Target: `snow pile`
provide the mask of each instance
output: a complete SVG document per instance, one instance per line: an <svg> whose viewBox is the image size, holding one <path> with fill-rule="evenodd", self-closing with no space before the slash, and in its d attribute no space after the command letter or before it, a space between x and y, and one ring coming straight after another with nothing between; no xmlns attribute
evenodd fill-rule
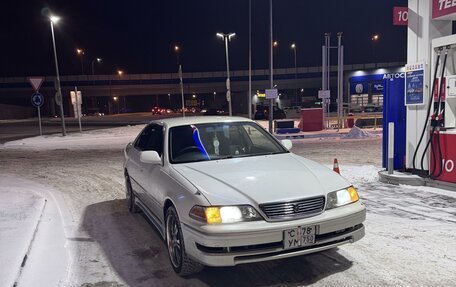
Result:
<svg viewBox="0 0 456 287"><path fill-rule="evenodd" d="M346 178L350 182L356 184L372 183L378 181L378 173L380 170L380 168L370 165L365 165L361 166L340 166L341 175Z"/></svg>
<svg viewBox="0 0 456 287"><path fill-rule="evenodd" d="M145 125L138 125L136 126L129 126L116 128L97 130L70 133L64 137L59 134L39 136L8 142L4 144L0 144L0 149L22 149L45 150L64 149L68 148L75 149L97 148L102 149L123 148L127 144L135 139L135 138Z"/></svg>
<svg viewBox="0 0 456 287"><path fill-rule="evenodd" d="M342 138L347 139L359 139L370 138L374 138L378 136L363 130L356 126L354 126L350 131L350 132L343 136L342 137Z"/></svg>
<svg viewBox="0 0 456 287"><path fill-rule="evenodd" d="M0 269L0 286L13 286L19 275L20 268L25 255L28 254L31 242L35 234L36 229L45 205L45 200L36 194L26 186L21 186L15 181L11 181L10 177L0 177L0 261L3 265Z"/></svg>

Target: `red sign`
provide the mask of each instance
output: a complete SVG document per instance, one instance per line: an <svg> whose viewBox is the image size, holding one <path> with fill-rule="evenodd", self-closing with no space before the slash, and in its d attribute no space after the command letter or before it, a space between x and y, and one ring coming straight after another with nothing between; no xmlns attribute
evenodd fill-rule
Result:
<svg viewBox="0 0 456 287"><path fill-rule="evenodd" d="M456 0L433 0L432 9L432 18L434 19L449 20L454 20L456 19L456 15L452 15L456 13Z"/></svg>
<svg viewBox="0 0 456 287"><path fill-rule="evenodd" d="M32 86L35 91L38 92L40 88L42 83L43 83L44 79L43 77L29 77L28 79Z"/></svg>
<svg viewBox="0 0 456 287"><path fill-rule="evenodd" d="M434 92L433 96L434 98L434 102L438 102L440 86L440 82L439 78L436 78L435 81ZM445 101L446 99L446 78L443 78L442 90L440 91L441 97L441 101Z"/></svg>
<svg viewBox="0 0 456 287"><path fill-rule="evenodd" d="M437 176L437 180L453 183L456 183L456 149L454 148L456 145L456 134L440 134L436 133L433 138L432 145L435 150L436 158L435 169L434 164L433 154L431 151L431 171L435 170L433 176ZM442 158L440 163L440 158L439 151L441 151ZM437 141L438 136L441 142ZM441 168L441 172L440 176L438 176ZM439 142L440 144L440 150L438 147Z"/></svg>
<svg viewBox="0 0 456 287"><path fill-rule="evenodd" d="M408 24L408 7L394 7L393 10L393 25L398 26L407 26Z"/></svg>

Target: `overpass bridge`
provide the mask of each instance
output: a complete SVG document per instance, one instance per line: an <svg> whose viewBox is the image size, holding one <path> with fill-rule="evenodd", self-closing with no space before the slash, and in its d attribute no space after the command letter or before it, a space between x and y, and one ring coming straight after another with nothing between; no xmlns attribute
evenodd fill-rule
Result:
<svg viewBox="0 0 456 287"><path fill-rule="evenodd" d="M107 112L114 112L130 108L136 111L145 110L150 110L150 106L156 105L176 108L181 106L181 100L178 73L164 73L160 74L133 74L111 75L75 75L61 76L61 85L65 111L69 111L69 92L76 87L83 93L83 110L99 110ZM298 67L296 74L294 68L274 69L274 83L283 95L283 99L290 102L301 101L300 96L316 96L317 92L321 86L321 67ZM195 94L196 99L205 106L226 106L225 91L226 72L199 72L183 73L184 91L186 101L193 99ZM0 78L0 104L30 106L30 97L33 91L27 77L16 77L14 78ZM234 113L246 113L248 100L248 70L231 71L232 104ZM54 100L55 90L54 84L55 76L46 76L40 91L45 97L44 114L55 114ZM252 91L263 90L269 87L269 69L264 69L252 70ZM403 63L393 62L391 63L381 63L346 65L344 67L345 72L403 66ZM331 66L331 86L336 87L337 67Z"/></svg>

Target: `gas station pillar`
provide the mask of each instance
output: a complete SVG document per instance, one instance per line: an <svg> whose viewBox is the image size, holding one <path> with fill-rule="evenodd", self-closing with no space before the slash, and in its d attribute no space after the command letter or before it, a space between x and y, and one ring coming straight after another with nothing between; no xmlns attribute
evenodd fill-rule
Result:
<svg viewBox="0 0 456 287"><path fill-rule="evenodd" d="M430 62L432 58L431 42L433 39L452 34L452 21L448 20L433 20L432 9L434 5L439 3L439 0L408 0L408 6L409 10L408 15L408 39L407 64L417 63L421 62L425 63L424 86L424 105L412 106L407 106L406 151L406 168L413 168L413 156L424 126L427 122L426 115L431 87L431 78L433 77L431 67L434 65ZM417 158L421 158L426 144L422 144L419 149ZM422 142L427 142L429 138L429 132L426 132ZM425 161L425 169L428 169L428 161Z"/></svg>

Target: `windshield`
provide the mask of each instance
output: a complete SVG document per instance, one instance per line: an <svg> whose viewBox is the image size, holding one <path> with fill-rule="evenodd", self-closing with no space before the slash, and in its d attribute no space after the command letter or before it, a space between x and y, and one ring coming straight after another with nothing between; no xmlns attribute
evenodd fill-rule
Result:
<svg viewBox="0 0 456 287"><path fill-rule="evenodd" d="M171 128L169 132L169 143L170 147L169 152L169 156L171 163L184 163L225 159L230 158L256 156L289 152L281 146L273 137L262 128L256 124L251 122L238 122L232 123L222 122L220 123L201 124L180 126Z"/></svg>

